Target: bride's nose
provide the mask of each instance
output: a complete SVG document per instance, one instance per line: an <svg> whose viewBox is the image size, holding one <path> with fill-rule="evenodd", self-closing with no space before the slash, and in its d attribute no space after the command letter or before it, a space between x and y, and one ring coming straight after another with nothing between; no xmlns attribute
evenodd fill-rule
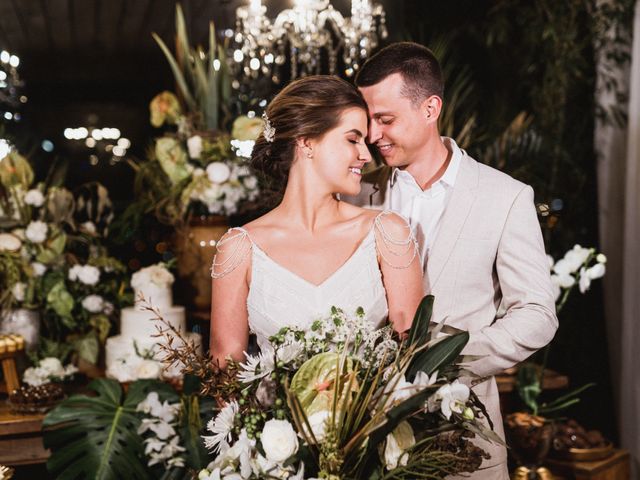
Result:
<svg viewBox="0 0 640 480"><path fill-rule="evenodd" d="M363 142L363 143L359 148L358 155L358 159L366 163L368 163L372 161L372 157L367 144Z"/></svg>

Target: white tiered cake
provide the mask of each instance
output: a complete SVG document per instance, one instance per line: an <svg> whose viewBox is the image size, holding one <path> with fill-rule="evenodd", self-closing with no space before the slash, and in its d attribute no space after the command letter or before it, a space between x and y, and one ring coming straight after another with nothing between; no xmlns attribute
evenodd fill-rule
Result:
<svg viewBox="0 0 640 480"><path fill-rule="evenodd" d="M157 347L165 340L155 336L158 332L157 325L165 331L167 327L157 320L155 314L144 307L148 305L156 309L162 318L180 332L185 339L190 342L194 340L197 345L201 344L200 334L186 332L186 323L184 307L173 305L172 292L173 275L161 266L155 265L141 270L133 275L131 283L135 293L135 306L122 309L120 323L120 335L107 338L106 349L106 375L121 382L126 382L144 378L171 378L181 375L178 367L167 368L160 362L162 355ZM173 345L179 346L179 340L175 339Z"/></svg>

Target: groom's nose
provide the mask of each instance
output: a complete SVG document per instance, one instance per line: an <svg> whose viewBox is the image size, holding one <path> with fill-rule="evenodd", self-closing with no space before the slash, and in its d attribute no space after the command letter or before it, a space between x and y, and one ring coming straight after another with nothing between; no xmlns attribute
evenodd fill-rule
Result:
<svg viewBox="0 0 640 480"><path fill-rule="evenodd" d="M380 125L374 120L370 122L368 134L368 142L372 144L376 143L376 142L382 138L382 129Z"/></svg>

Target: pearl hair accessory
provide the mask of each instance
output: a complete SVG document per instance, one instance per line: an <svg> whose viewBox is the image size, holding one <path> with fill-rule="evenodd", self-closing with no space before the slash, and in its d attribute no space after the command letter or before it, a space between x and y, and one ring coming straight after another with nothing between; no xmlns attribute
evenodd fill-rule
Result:
<svg viewBox="0 0 640 480"><path fill-rule="evenodd" d="M273 143L275 137L275 133L276 133L275 129L271 124L266 112L264 112L262 116L264 123L263 135L265 139L268 143Z"/></svg>

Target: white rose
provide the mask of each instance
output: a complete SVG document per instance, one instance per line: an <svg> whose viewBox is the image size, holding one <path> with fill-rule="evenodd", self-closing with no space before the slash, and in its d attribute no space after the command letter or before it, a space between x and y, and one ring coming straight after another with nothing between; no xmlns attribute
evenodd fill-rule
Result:
<svg viewBox="0 0 640 480"><path fill-rule="evenodd" d="M31 266L35 275L39 277L40 276L41 276L46 272L47 268L44 264L37 262L32 262Z"/></svg>
<svg viewBox="0 0 640 480"><path fill-rule="evenodd" d="M387 435L384 451L384 461L388 470L392 470L398 467L398 465L407 466L409 456L406 451L416 443L413 431L409 423L404 421L397 426L391 434Z"/></svg>
<svg viewBox="0 0 640 480"><path fill-rule="evenodd" d="M41 207L44 202L44 197L42 193L37 189L30 189L26 194L24 198L24 202L29 205L36 207Z"/></svg>
<svg viewBox="0 0 640 480"><path fill-rule="evenodd" d="M221 184L225 182L229 179L231 172L230 168L224 163L220 162L213 162L207 166L206 170L209 180L213 183Z"/></svg>
<svg viewBox="0 0 640 480"><path fill-rule="evenodd" d="M0 251L15 251L19 250L22 245L21 240L16 236L12 234L6 233L0 233Z"/></svg>
<svg viewBox="0 0 640 480"><path fill-rule="evenodd" d="M322 410L312 414L308 416L308 419L311 430L315 438L318 442L322 442L325 436L326 424L330 420L331 412L326 410Z"/></svg>
<svg viewBox="0 0 640 480"><path fill-rule="evenodd" d="M97 284L100 278L100 271L97 267L86 265L80 268L78 272L78 277L79 281L87 285L93 285Z"/></svg>
<svg viewBox="0 0 640 480"><path fill-rule="evenodd" d="M39 367L49 372L49 376L64 377L65 373L65 369L59 359L55 357L49 357L42 359L39 363Z"/></svg>
<svg viewBox="0 0 640 480"><path fill-rule="evenodd" d="M20 302L24 300L25 296L26 289L26 285L22 282L18 282L13 285L13 286L11 290L12 294L16 300Z"/></svg>
<svg viewBox="0 0 640 480"><path fill-rule="evenodd" d="M194 159L198 159L201 157L201 153L203 148L203 143L202 139L199 135L195 135L187 139L187 144L189 156Z"/></svg>
<svg viewBox="0 0 640 480"><path fill-rule="evenodd" d="M138 379L155 379L160 377L161 371L161 366L158 362L151 360L146 359L141 361L138 365L136 369L135 376Z"/></svg>
<svg viewBox="0 0 640 480"><path fill-rule="evenodd" d="M82 306L88 311L92 313L97 313L102 311L104 307L104 301L102 297L98 295L89 295L82 300Z"/></svg>
<svg viewBox="0 0 640 480"><path fill-rule="evenodd" d="M28 240L34 243L41 243L45 241L47 236L48 230L48 226L45 222L39 221L31 221L27 227L25 234Z"/></svg>
<svg viewBox="0 0 640 480"><path fill-rule="evenodd" d="M171 285L174 281L174 277L169 271L161 267L157 267L150 271L150 281L155 284L159 286Z"/></svg>
<svg viewBox="0 0 640 480"><path fill-rule="evenodd" d="M285 420L279 420L273 419L266 422L263 428L261 436L261 442L267 459L279 463L283 463L298 451L298 441L297 436L293 428L289 422Z"/></svg>

